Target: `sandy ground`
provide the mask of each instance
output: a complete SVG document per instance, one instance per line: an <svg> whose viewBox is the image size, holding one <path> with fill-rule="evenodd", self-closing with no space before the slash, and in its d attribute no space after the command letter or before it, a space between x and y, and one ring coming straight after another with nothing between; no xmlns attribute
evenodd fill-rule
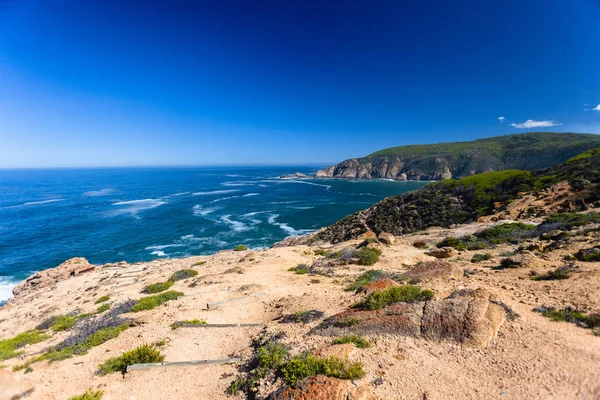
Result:
<svg viewBox="0 0 600 400"><path fill-rule="evenodd" d="M327 317L343 311L360 296L343 290L348 280L368 269L404 272L419 262L434 259L411 245L421 239L432 246L447 235L458 236L481 229L484 223L461 226L453 231L437 229L401 238L395 245L383 248L383 255L375 267L341 266L332 277L295 274L288 269L302 263L310 264L318 258L307 245L244 252L225 251L206 257L154 261L149 263L108 265L33 293L0 310L0 340L34 327L49 316L73 311L92 312L99 306L93 303L100 295L111 294L110 304L143 297L140 291L145 285L166 280L175 270L194 267L202 278L195 287L188 287L194 278L176 282L172 289L184 292L185 296L152 310L129 314L139 323L118 337L90 350L88 354L50 364L43 362L33 364L31 373L12 372L12 367L66 338L70 332L60 332L44 342L26 347L26 356L2 362L4 369L0 369L0 398L5 399L33 388L27 399L67 399L90 388L104 390L104 399L230 399L225 390L238 372L235 365L185 366L102 376L96 374L97 366L107 359L142 344L165 339L167 344L163 349L167 361L177 361L224 358L232 356L247 358L252 354L251 341L262 333L285 333L283 341L291 346L294 353L327 346L332 338L308 333L320 320L308 324L282 323L279 317L298 311L318 309ZM600 399L600 338L573 324L554 322L533 311L536 306L579 306L600 312L600 263L578 263L580 271L566 281L532 281L529 277L530 268L493 270L503 251L514 250L514 246L501 246L490 251L495 256L492 260L477 264L469 263L473 252L463 252L451 258L451 262L474 273L463 278L422 282L420 286L433 289L437 296L444 296L459 288L487 288L520 315L515 321L506 320L488 349L471 349L449 342L435 342L393 335L368 335L374 344L371 348L354 350L351 357L364 363L366 374L357 384L372 385L381 399L423 399L425 392L432 399ZM267 328L169 328L174 321L196 318L212 323L263 323ZM581 243L553 252L535 268L541 273L564 264L561 257L596 239L583 238ZM207 303L236 298L251 294L255 295L207 309ZM195 266L197 261L206 261L205 265ZM342 242L336 249L351 244Z"/></svg>

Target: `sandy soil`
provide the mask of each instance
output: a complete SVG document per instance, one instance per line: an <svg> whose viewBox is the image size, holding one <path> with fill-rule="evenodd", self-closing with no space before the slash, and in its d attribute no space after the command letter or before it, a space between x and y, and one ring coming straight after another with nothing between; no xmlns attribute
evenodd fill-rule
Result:
<svg viewBox="0 0 600 400"><path fill-rule="evenodd" d="M480 230L485 224L478 223L459 227L454 230L434 229L401 238L393 246L385 247L380 261L373 267L350 265L339 267L333 276L298 275L287 270L291 267L316 260L310 247L300 246L241 252L226 251L207 257L152 261L148 263L108 265L17 299L9 306L0 309L0 340L34 327L49 316L73 311L92 312L99 306L93 303L100 295L111 294L110 304L143 297L140 291L145 285L166 280L175 270L194 267L202 278L195 287L188 287L194 278L176 282L172 289L184 292L185 296L152 310L130 314L138 323L118 337L90 350L88 354L50 364L43 362L33 364L31 373L12 372L12 367L66 338L70 332L59 332L46 341L26 347L24 357L3 361L4 369L0 369L0 398L5 399L33 388L27 399L67 399L90 388L104 390L104 399L229 399L225 391L237 373L236 365L185 366L102 376L96 374L97 366L107 359L142 344L165 339L167 344L163 349L167 361L214 359L236 356L247 358L252 354L251 341L262 333L285 333L283 341L291 346L294 353L328 346L332 338L308 333L320 320L308 324L282 323L279 317L303 310L320 310L327 317L342 311L359 299L359 295L342 290L349 280L368 269L403 272L420 262L434 259L412 245L416 241L426 241L431 247L447 235L458 236ZM464 278L422 282L420 286L433 289L437 296L444 296L459 288L485 287L520 315L515 321L506 320L488 349L471 349L449 342L431 342L421 339L392 335L368 335L374 344L371 348L354 350L351 357L364 363L366 376L356 383L370 385L382 399L423 399L426 392L429 399L600 399L600 338L573 324L554 322L533 311L536 306L577 306L600 312L600 263L577 263L579 270L571 279L556 281L534 281L529 278L530 268L494 270L503 253L516 247L504 245L488 251L495 255L492 260L476 264L470 262L473 252L462 252L448 260L470 272ZM563 257L598 240L592 237L582 237L578 242L539 258L535 271L542 273L564 264ZM196 318L212 323L263 323L267 328L169 328L174 321ZM251 294L255 295L207 309L207 303L236 298ZM336 249L358 242L337 244ZM206 261L205 265L195 266L197 261Z"/></svg>

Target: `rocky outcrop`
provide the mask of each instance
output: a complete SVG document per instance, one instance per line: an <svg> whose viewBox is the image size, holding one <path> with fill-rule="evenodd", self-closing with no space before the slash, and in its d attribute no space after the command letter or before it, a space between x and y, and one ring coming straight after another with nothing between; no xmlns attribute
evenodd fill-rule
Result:
<svg viewBox="0 0 600 400"><path fill-rule="evenodd" d="M495 336L504 319L505 311L501 306L491 301L489 292L482 289L475 290L461 290L444 299L434 299L422 302L410 303L396 303L379 310L370 311L358 310L349 310L331 317L316 329L319 333L337 335L347 330L357 333L390 333L423 338L436 341L448 340L460 343L466 347L485 348ZM349 328L341 328L342 322L350 319L354 319L361 322Z"/></svg>
<svg viewBox="0 0 600 400"><path fill-rule="evenodd" d="M450 247L443 247L441 248L435 248L430 250L425 253L428 255L439 259L443 259L452 257L452 256L456 255L457 251L454 249Z"/></svg>
<svg viewBox="0 0 600 400"><path fill-rule="evenodd" d="M379 241L387 245L393 245L395 242L395 238L392 234L385 232L381 232L378 237Z"/></svg>
<svg viewBox="0 0 600 400"><path fill-rule="evenodd" d="M297 179L308 178L308 176L304 174L299 172L296 172L292 174L286 174L279 177L281 179Z"/></svg>
<svg viewBox="0 0 600 400"><path fill-rule="evenodd" d="M378 400L379 396L375 395L371 388L365 386L355 387L350 381L321 375L317 375L305 379L294 387L285 386L269 396L269 400Z"/></svg>
<svg viewBox="0 0 600 400"><path fill-rule="evenodd" d="M15 287L13 289L13 296L22 296L39 289L50 286L60 281L62 281L85 272L94 271L95 266L89 263L86 258L76 257L68 260L56 267L39 272L32 275Z"/></svg>
<svg viewBox="0 0 600 400"><path fill-rule="evenodd" d="M407 279L412 282L420 282L425 280L440 279L446 280L451 278L458 279L464 275L463 271L460 267L445 261L438 260L434 261L430 261L421 263L416 266L402 275L402 277Z"/></svg>
<svg viewBox="0 0 600 400"><path fill-rule="evenodd" d="M532 170L551 167L583 152L600 146L600 138L596 135L548 133L529 133L516 135L508 135L469 142L443 143L439 144L402 146L383 150L362 158L352 158L319 171L314 175L319 178L331 177L340 178L362 178L366 179L381 178L403 181L408 180L437 180L451 178L458 178L478 173L511 169L519 169Z"/></svg>

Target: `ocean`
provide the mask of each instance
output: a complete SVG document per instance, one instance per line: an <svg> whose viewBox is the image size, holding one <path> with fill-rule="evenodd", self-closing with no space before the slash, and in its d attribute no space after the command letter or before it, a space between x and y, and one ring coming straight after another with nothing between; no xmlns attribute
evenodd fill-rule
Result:
<svg viewBox="0 0 600 400"><path fill-rule="evenodd" d="M310 233L356 211L367 207L388 196L414 190L427 183L423 182L397 182L381 180L297 179L278 179L280 175L298 172L309 174L315 173L318 167L296 166L274 167L223 167L15 170L0 170L0 302L11 296L12 287L34 272L54 267L70 257L81 256L96 264L122 261L133 262L208 254L244 244L251 248L265 248L288 236Z"/></svg>

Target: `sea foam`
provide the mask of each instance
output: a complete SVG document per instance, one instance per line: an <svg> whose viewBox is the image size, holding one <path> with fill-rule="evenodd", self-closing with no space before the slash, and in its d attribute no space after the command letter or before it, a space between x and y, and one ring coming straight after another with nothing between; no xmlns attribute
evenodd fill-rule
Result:
<svg viewBox="0 0 600 400"><path fill-rule="evenodd" d="M143 199L139 200L125 201L114 203L111 205L119 207L118 210L113 211L115 215L128 213L132 214L136 214L141 211L155 208L168 203L168 202L157 199Z"/></svg>

